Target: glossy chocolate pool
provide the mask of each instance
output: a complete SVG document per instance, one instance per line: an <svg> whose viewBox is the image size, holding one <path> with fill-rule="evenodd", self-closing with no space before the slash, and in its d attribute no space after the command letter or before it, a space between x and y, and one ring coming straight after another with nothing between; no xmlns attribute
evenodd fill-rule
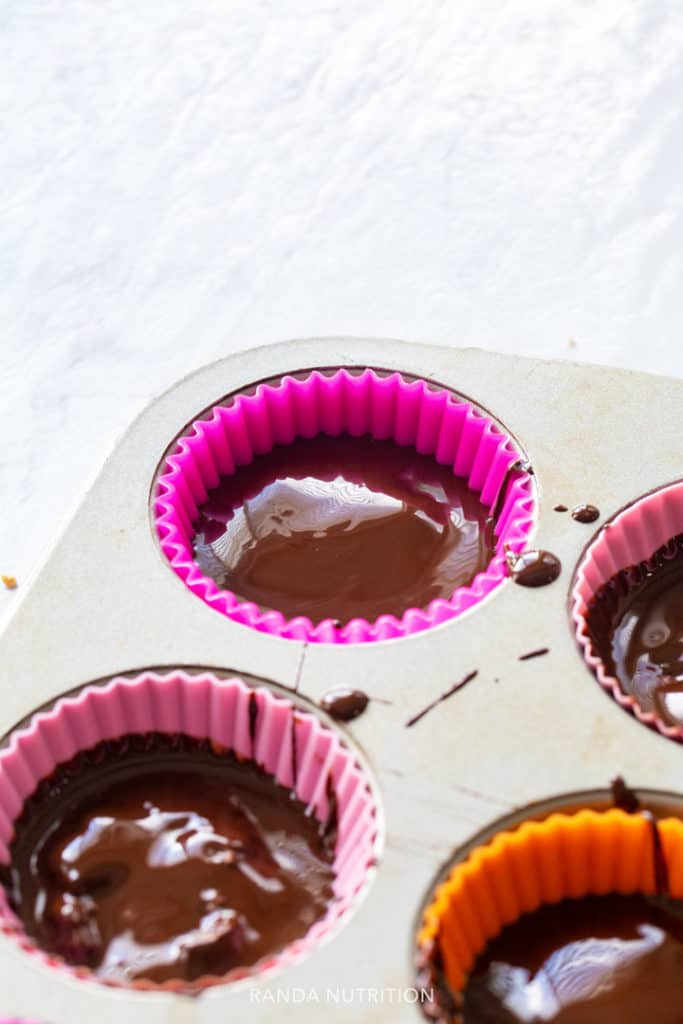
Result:
<svg viewBox="0 0 683 1024"><path fill-rule="evenodd" d="M335 821L322 827L298 800L252 762L239 762L233 755L215 753L206 742L148 734L112 744L104 743L59 769L24 806L11 848L11 864L2 877L12 906L31 938L43 949L57 954L70 964L89 967L102 979L124 983L144 978L159 983L174 979L194 981L205 976L221 976L237 967L247 967L302 936L325 912L332 898Z"/></svg>
<svg viewBox="0 0 683 1024"><path fill-rule="evenodd" d="M669 725L683 725L683 534L663 546L649 561L622 570L599 589L590 604L586 618L587 626L596 654L601 658L609 674L616 676L624 692L633 696L644 711L651 711Z"/></svg>
<svg viewBox="0 0 683 1024"><path fill-rule="evenodd" d="M464 1024L512 1024L516 1022L545 1022L561 1024L678 1024L683 1020L683 904L658 897L610 895L588 897L545 906L507 927L487 948L474 967L464 994Z"/></svg>
<svg viewBox="0 0 683 1024"><path fill-rule="evenodd" d="M358 616L372 622L385 612L399 617L410 608L425 608L436 598L449 599L457 588L468 585L492 559L493 529L486 528L489 511L465 482L431 458L391 442L362 438L320 436L277 447L222 481L202 506L195 524L194 553L202 571L242 600L254 602L262 609L277 609L287 618L305 615L316 624L329 618L341 625Z"/></svg>

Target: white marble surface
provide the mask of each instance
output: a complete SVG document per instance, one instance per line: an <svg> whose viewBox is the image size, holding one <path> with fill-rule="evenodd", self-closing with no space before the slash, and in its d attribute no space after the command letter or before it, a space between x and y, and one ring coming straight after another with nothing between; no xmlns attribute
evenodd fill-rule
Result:
<svg viewBox="0 0 683 1024"><path fill-rule="evenodd" d="M291 336L339 333L386 335L588 360L683 375L683 261L683 5L677 0L567 2L563 0L398 0L378 5L359 0L165 0L151 4L125 0L0 0L0 432L0 570L25 584L117 436L150 397L201 363L236 349ZM1 591L0 620L9 613L17 594Z"/></svg>

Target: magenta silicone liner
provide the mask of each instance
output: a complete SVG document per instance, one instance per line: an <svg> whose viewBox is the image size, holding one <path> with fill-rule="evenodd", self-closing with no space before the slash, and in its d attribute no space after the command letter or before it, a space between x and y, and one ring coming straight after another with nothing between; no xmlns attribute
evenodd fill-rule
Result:
<svg viewBox="0 0 683 1024"><path fill-rule="evenodd" d="M668 738L683 740L683 727L669 725L652 712L644 710L634 697L624 692L617 678L610 674L595 647L589 634L586 618L589 605L597 590L620 571L648 560L673 537L683 532L683 483L678 482L664 487L643 497L621 512L601 529L582 557L577 569L570 599L571 616L577 641L583 653L584 658L603 688L611 694L618 704L631 712L642 722L657 729Z"/></svg>
<svg viewBox="0 0 683 1024"><path fill-rule="evenodd" d="M171 981L161 985L143 980L128 986L138 989L188 991L271 971L300 959L333 934L368 886L380 850L378 815L368 776L339 735L315 716L265 688L251 688L238 678L220 679L208 672L196 675L177 670L164 675L148 671L134 678L116 677L104 686L89 686L76 696L62 699L51 710L34 715L28 726L12 734L6 747L0 751L0 863L9 864L14 823L28 797L56 767L102 741L150 731L208 739L239 756L257 762L282 785L294 791L322 823L329 813L328 783L333 789L337 798L338 832L334 863L334 898L325 917L315 923L304 937L251 968L239 968L222 978L205 978L197 982ZM61 959L36 948L7 903L5 890L0 886L0 929L16 937L24 950L56 968L80 977L94 977L88 969L68 967ZM255 729L250 728L250 706L256 700L257 709Z"/></svg>
<svg viewBox="0 0 683 1024"><path fill-rule="evenodd" d="M341 369L330 373L313 370L303 378L286 376L274 383L259 384L251 393L240 393L215 406L206 417L196 420L162 464L153 505L155 525L162 551L184 584L208 605L233 620L269 634L312 642L356 643L384 640L413 634L459 616L493 592L506 578L505 549L518 553L526 546L533 524L534 500L529 475L521 472L506 482L507 468L521 456L514 443L495 422L459 396L421 380L407 379L399 373L381 375L370 368L356 373ZM277 610L264 611L252 602L242 601L201 572L192 552L193 524L210 488L273 447L320 434L361 436L367 434L379 440L393 440L452 467L453 474L466 479L486 507L494 504L503 481L508 489L496 526L496 553L485 571L479 573L470 585L456 590L449 600L436 599L425 609L409 608L400 619L387 613L371 623L359 617L339 628L331 618L316 624L304 616L288 620Z"/></svg>

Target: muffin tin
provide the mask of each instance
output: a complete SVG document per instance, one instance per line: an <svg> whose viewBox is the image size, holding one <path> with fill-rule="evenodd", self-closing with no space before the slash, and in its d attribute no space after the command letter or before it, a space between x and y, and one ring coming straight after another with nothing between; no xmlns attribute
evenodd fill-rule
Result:
<svg viewBox="0 0 683 1024"><path fill-rule="evenodd" d="M606 519L648 492L681 477L678 426L683 416L683 383L602 368L387 341L337 338L289 342L236 355L197 371L151 405L122 438L33 583L22 588L16 612L0 640L0 734L6 736L36 710L83 686L149 670L206 669L265 687L310 710L332 687L357 686L373 698L363 716L343 727L319 712L320 719L343 737L361 767L368 772L376 805L378 866L344 926L299 959L262 976L208 989L199 996L117 989L71 975L22 950L12 935L0 935L0 1010L5 1016L53 1024L95 1019L107 1024L209 1024L220 1020L326 1022L353 1020L417 1024L421 1010L400 995L414 984L413 955L422 912L454 851L513 813L524 819L535 801L572 802L572 792L601 790L619 772L636 788L677 793L681 747L618 706L593 677L576 642L567 596L583 550ZM153 485L162 457L175 437L222 397L278 375L321 367L374 367L402 372L452 389L503 425L534 466L534 544L557 553L565 568L558 582L536 591L506 581L457 617L403 637L370 643L314 643L259 631L214 612L177 578L160 549L153 522ZM603 519L583 526L553 506L598 505ZM411 727L405 723L474 669L478 675ZM547 646L548 654L521 662L519 656Z"/></svg>

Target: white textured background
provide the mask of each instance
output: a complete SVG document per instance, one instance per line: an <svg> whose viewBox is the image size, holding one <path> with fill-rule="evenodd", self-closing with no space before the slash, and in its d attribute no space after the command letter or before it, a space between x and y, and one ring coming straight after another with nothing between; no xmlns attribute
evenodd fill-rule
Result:
<svg viewBox="0 0 683 1024"><path fill-rule="evenodd" d="M149 398L195 366L244 346L295 336L328 333L374 334L589 360L683 375L683 121L683 5L677 0L630 2L551 0L390 0L308 0L0 0L0 570L25 581L120 431ZM16 597L0 590L0 619Z"/></svg>

